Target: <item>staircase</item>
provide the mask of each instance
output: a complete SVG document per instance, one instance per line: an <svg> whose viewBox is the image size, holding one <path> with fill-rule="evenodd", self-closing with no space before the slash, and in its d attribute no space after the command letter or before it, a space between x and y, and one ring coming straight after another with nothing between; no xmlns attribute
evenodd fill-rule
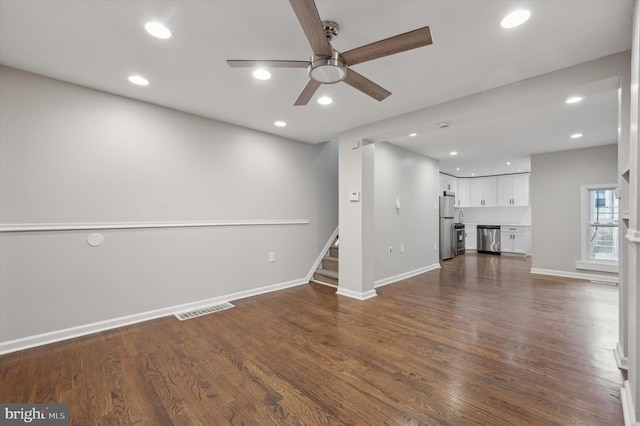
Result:
<svg viewBox="0 0 640 426"><path fill-rule="evenodd" d="M318 283L338 287L338 268L339 256L338 237L331 246L322 261L320 265L313 275L312 281Z"/></svg>

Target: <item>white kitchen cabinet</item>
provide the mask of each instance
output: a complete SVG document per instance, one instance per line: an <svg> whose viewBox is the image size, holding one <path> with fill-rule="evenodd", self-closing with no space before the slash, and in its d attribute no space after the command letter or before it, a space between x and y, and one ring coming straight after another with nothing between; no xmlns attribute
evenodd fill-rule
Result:
<svg viewBox="0 0 640 426"><path fill-rule="evenodd" d="M465 225L465 251L470 252L468 251L477 252L477 230L476 226Z"/></svg>
<svg viewBox="0 0 640 426"><path fill-rule="evenodd" d="M529 206L529 174L521 174L519 175L513 175L497 176L497 206Z"/></svg>
<svg viewBox="0 0 640 426"><path fill-rule="evenodd" d="M456 204L454 205L457 207L471 207L470 200L470 179L466 178L458 178L457 181Z"/></svg>
<svg viewBox="0 0 640 426"><path fill-rule="evenodd" d="M457 196L457 178L442 173L439 174L440 186L440 196L446 191L454 192Z"/></svg>
<svg viewBox="0 0 640 426"><path fill-rule="evenodd" d="M527 255L528 226L501 226L501 253L506 254L523 255Z"/></svg>
<svg viewBox="0 0 640 426"><path fill-rule="evenodd" d="M497 205L497 181L495 177L483 177L481 178L474 178L470 179L470 207L491 207Z"/></svg>

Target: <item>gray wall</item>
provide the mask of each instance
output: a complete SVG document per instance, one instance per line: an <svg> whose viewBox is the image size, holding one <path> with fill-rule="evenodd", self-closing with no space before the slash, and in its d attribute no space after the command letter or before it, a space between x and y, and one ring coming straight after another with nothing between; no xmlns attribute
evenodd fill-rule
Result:
<svg viewBox="0 0 640 426"><path fill-rule="evenodd" d="M439 264L438 253L433 248L439 241L439 225L438 212L435 207L438 201L439 169L435 160L397 147L387 143L375 143L375 156L374 200L375 244L375 283ZM400 199L400 209L396 210L396 198ZM404 253L401 253L400 246L404 245ZM389 255L389 247L394 249Z"/></svg>
<svg viewBox="0 0 640 426"><path fill-rule="evenodd" d="M0 342L7 341L283 283L304 279L338 224L338 165L336 141L313 146L3 67L0 72L0 220L1 224L48 223L264 220L308 219L310 224L166 229L140 229L101 231L105 238L103 246L91 247L87 244L88 230L0 234ZM268 252L276 252L276 263L268 262Z"/></svg>
<svg viewBox="0 0 640 426"><path fill-rule="evenodd" d="M590 184L614 184L618 183L617 172L617 144L531 156L532 252L532 268L563 272L608 276L610 274L576 270L575 261L581 259L581 201L580 186Z"/></svg>

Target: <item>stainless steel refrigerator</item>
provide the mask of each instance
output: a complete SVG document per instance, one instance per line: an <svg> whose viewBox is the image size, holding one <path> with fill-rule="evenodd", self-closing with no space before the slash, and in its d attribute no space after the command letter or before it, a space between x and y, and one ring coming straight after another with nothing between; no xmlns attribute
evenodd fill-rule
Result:
<svg viewBox="0 0 640 426"><path fill-rule="evenodd" d="M455 193L447 191L440 197L440 259L445 260L453 258L455 255L455 236L454 215Z"/></svg>

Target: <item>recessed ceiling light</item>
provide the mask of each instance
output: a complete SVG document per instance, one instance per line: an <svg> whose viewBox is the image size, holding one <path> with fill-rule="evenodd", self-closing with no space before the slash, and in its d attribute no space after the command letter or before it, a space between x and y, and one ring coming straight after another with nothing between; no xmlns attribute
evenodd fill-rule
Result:
<svg viewBox="0 0 640 426"><path fill-rule="evenodd" d="M516 27L522 24L528 20L530 16L530 11L526 10L517 10L510 13L502 19L501 24L502 27L507 29Z"/></svg>
<svg viewBox="0 0 640 426"><path fill-rule="evenodd" d="M568 98L564 101L568 104L572 104L581 102L584 98L585 97L579 96L573 96Z"/></svg>
<svg viewBox="0 0 640 426"><path fill-rule="evenodd" d="M145 24L145 29L148 33L157 38L164 39L169 39L172 35L171 31L163 24L159 22L149 22Z"/></svg>
<svg viewBox="0 0 640 426"><path fill-rule="evenodd" d="M511 163L512 162L508 161L507 160L506 165L511 165Z"/></svg>
<svg viewBox="0 0 640 426"><path fill-rule="evenodd" d="M408 135L411 137L414 137L418 134L416 133L412 133Z"/></svg>
<svg viewBox="0 0 640 426"><path fill-rule="evenodd" d="M475 173L471 173L471 176L475 176Z"/></svg>
<svg viewBox="0 0 640 426"><path fill-rule="evenodd" d="M128 77L128 80L132 83L141 86L147 86L150 82L145 78L139 75L133 75Z"/></svg>
<svg viewBox="0 0 640 426"><path fill-rule="evenodd" d="M274 124L275 126L280 127L284 127L288 124L286 122L282 121L275 121Z"/></svg>
<svg viewBox="0 0 640 426"><path fill-rule="evenodd" d="M460 170L459 166L457 169L456 167L456 171L459 171Z"/></svg>
<svg viewBox="0 0 640 426"><path fill-rule="evenodd" d="M253 77L259 80L267 80L271 78L271 73L268 71L264 69L256 69L253 73Z"/></svg>
<svg viewBox="0 0 640 426"><path fill-rule="evenodd" d="M575 133L570 136L572 137L570 138L575 139L583 137L583 134L579 133Z"/></svg>
<svg viewBox="0 0 640 426"><path fill-rule="evenodd" d="M452 156L458 155L458 152L456 151L451 151L449 154Z"/></svg>
<svg viewBox="0 0 640 426"><path fill-rule="evenodd" d="M333 101L330 97L326 96L321 96L317 101L319 104L324 105L328 105L332 103Z"/></svg>

